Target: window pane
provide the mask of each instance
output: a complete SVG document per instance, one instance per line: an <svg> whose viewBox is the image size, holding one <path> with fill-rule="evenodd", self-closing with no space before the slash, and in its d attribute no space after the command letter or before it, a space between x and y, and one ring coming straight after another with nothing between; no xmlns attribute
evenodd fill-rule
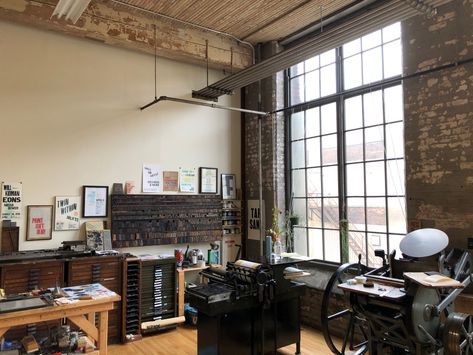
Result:
<svg viewBox="0 0 473 355"><path fill-rule="evenodd" d="M370 160L383 159L384 157L384 134L382 126L376 126L374 127L365 129L365 148L366 160Z"/></svg>
<svg viewBox="0 0 473 355"><path fill-rule="evenodd" d="M323 220L324 228L333 228L331 229L339 228L339 202L337 198L324 198L323 201Z"/></svg>
<svg viewBox="0 0 473 355"><path fill-rule="evenodd" d="M350 89L362 85L361 54L359 54L352 57L345 59L343 63L344 65L343 69L344 77L344 89Z"/></svg>
<svg viewBox="0 0 473 355"><path fill-rule="evenodd" d="M294 195L294 197L304 197L306 192L305 189L305 170L293 170L292 173L292 192Z"/></svg>
<svg viewBox="0 0 473 355"><path fill-rule="evenodd" d="M401 256L401 252L402 253L399 247L400 241L405 237L404 233L403 235L399 235L391 234L389 236L389 252L393 251L391 250L396 250L396 255L398 260ZM396 275L398 276L393 276L396 277L402 277L402 275Z"/></svg>
<svg viewBox="0 0 473 355"><path fill-rule="evenodd" d="M361 51L361 41L358 37L358 39L354 40L343 45L343 57L346 58Z"/></svg>
<svg viewBox="0 0 473 355"><path fill-rule="evenodd" d="M373 162L371 163L366 163L366 196L385 196L385 179L384 162Z"/></svg>
<svg viewBox="0 0 473 355"><path fill-rule="evenodd" d="M321 116L322 134L333 133L337 132L337 118L336 107L337 109L336 103L331 103L320 107L322 108L321 109Z"/></svg>
<svg viewBox="0 0 473 355"><path fill-rule="evenodd" d="M367 207L366 211L367 217L367 230L373 232L386 232L386 213L385 198L366 198Z"/></svg>
<svg viewBox="0 0 473 355"><path fill-rule="evenodd" d="M401 122L386 125L386 152L387 158L402 158L404 155L404 146L403 127L403 123Z"/></svg>
<svg viewBox="0 0 473 355"><path fill-rule="evenodd" d="M307 244L306 229L302 228L296 228L298 227L294 228L294 249L296 253L307 256Z"/></svg>
<svg viewBox="0 0 473 355"><path fill-rule="evenodd" d="M319 113L319 109L318 107L306 111L306 137L311 137L320 135L320 126Z"/></svg>
<svg viewBox="0 0 473 355"><path fill-rule="evenodd" d="M332 64L321 68L321 97L333 94L336 92L336 68L335 64Z"/></svg>
<svg viewBox="0 0 473 355"><path fill-rule="evenodd" d="M332 164L336 164L337 162L337 137L334 133L333 135L323 136L322 139L322 164L325 165Z"/></svg>
<svg viewBox="0 0 473 355"><path fill-rule="evenodd" d="M336 166L332 166L330 167L326 167L322 168L323 186L323 196L338 196L338 167Z"/></svg>
<svg viewBox="0 0 473 355"><path fill-rule="evenodd" d="M291 147L291 152L292 152L291 156L292 162L292 168L300 168L304 167L305 163L304 142L305 141L295 141L297 142L292 142Z"/></svg>
<svg viewBox="0 0 473 355"><path fill-rule="evenodd" d="M293 77L303 73L304 71L304 64L303 62L295 65L290 68L290 76Z"/></svg>
<svg viewBox="0 0 473 355"><path fill-rule="evenodd" d="M306 149L307 159L307 166L309 167L320 166L320 138L312 138L306 140L306 144L307 150Z"/></svg>
<svg viewBox="0 0 473 355"><path fill-rule="evenodd" d="M323 66L327 65L328 64L334 63L335 61L336 54L335 49L331 49L333 50L330 50L321 54L320 57L320 65Z"/></svg>
<svg viewBox="0 0 473 355"><path fill-rule="evenodd" d="M403 112L403 95L402 86L398 85L384 90L385 119L386 122L390 122L403 120L404 117Z"/></svg>
<svg viewBox="0 0 473 355"><path fill-rule="evenodd" d="M336 262L340 262L340 240L339 231L326 230L325 233L325 239L324 237L325 245L325 259L328 261Z"/></svg>
<svg viewBox="0 0 473 355"><path fill-rule="evenodd" d="M369 126L383 123L383 110L382 91L377 91L363 95L364 120L364 125Z"/></svg>
<svg viewBox="0 0 473 355"><path fill-rule="evenodd" d="M318 199L310 198L312 199L308 199L308 226L311 227L321 228L322 226L321 217L322 219L322 201L319 197Z"/></svg>
<svg viewBox="0 0 473 355"><path fill-rule="evenodd" d="M406 220L405 201L405 197L393 197L388 199L388 211L389 227L389 231L395 233L406 233Z"/></svg>
<svg viewBox="0 0 473 355"><path fill-rule="evenodd" d="M299 217L299 226L307 226L306 213L306 200L304 199L298 198L294 198L293 201L293 205L294 213L298 215Z"/></svg>
<svg viewBox="0 0 473 355"><path fill-rule="evenodd" d="M345 126L346 130L363 127L362 100L362 96L357 96L352 98L345 100Z"/></svg>
<svg viewBox="0 0 473 355"><path fill-rule="evenodd" d="M322 259L323 259L323 247L322 230L318 229L309 229L308 234L309 232L309 256L313 258Z"/></svg>
<svg viewBox="0 0 473 355"><path fill-rule="evenodd" d="M381 30L379 30L362 37L362 48L364 52L368 49L381 45Z"/></svg>
<svg viewBox="0 0 473 355"><path fill-rule="evenodd" d="M348 226L349 230L362 231L366 230L365 219L365 207L364 198L347 198L347 217L349 225Z"/></svg>
<svg viewBox="0 0 473 355"><path fill-rule="evenodd" d="M292 105L300 103L305 101L304 96L304 76L300 76L293 79L292 78L290 82L291 98L291 103Z"/></svg>
<svg viewBox="0 0 473 355"><path fill-rule="evenodd" d="M375 256L374 253L375 250L380 249L387 251L387 235L383 233L368 233L368 245L369 243L368 252L368 266L373 267L381 267L382 265L383 259Z"/></svg>
<svg viewBox="0 0 473 355"><path fill-rule="evenodd" d="M360 128L360 130L352 131L345 133L346 155L346 161L349 162L363 161L363 132Z"/></svg>
<svg viewBox="0 0 473 355"><path fill-rule="evenodd" d="M305 68L306 72L309 72L315 69L319 68L319 57L318 55L316 56L311 58L305 61Z"/></svg>
<svg viewBox="0 0 473 355"><path fill-rule="evenodd" d="M364 169L363 164L350 164L346 166L347 173L346 171L346 176L347 182L346 180L347 190L347 196L364 196Z"/></svg>
<svg viewBox="0 0 473 355"><path fill-rule="evenodd" d="M304 112L300 112L291 115L291 139L294 140L304 138Z"/></svg>
<svg viewBox="0 0 473 355"><path fill-rule="evenodd" d="M394 195L401 196L405 194L405 185L404 160L391 160L387 162L387 181L388 195Z"/></svg>
<svg viewBox="0 0 473 355"><path fill-rule="evenodd" d="M306 75L306 101L310 101L316 99L320 97L319 80L319 70L315 70L317 71L313 71Z"/></svg>
<svg viewBox="0 0 473 355"><path fill-rule="evenodd" d="M318 197L322 196L321 173L320 168L313 168L311 169L307 169L307 192L308 196L313 197Z"/></svg>
<svg viewBox="0 0 473 355"><path fill-rule="evenodd" d="M366 52L363 52L363 83L366 84L372 83L378 81L382 79L382 68L383 70L382 61L382 54L381 47L377 47Z"/></svg>
<svg viewBox="0 0 473 355"><path fill-rule="evenodd" d="M353 263L358 261L358 255L362 255L361 262L366 265L366 238L364 232L357 232L351 231L353 232L349 232L349 241L350 239L349 248L349 261Z"/></svg>
<svg viewBox="0 0 473 355"><path fill-rule="evenodd" d="M395 41L387 44L383 46L384 70L384 78L389 78L398 75L402 75L402 57L401 53L402 51L400 39Z"/></svg>
<svg viewBox="0 0 473 355"><path fill-rule="evenodd" d="M395 39L400 38L401 32L401 26L400 22L398 22L394 24L386 27L382 29L383 41L385 43L391 41Z"/></svg>

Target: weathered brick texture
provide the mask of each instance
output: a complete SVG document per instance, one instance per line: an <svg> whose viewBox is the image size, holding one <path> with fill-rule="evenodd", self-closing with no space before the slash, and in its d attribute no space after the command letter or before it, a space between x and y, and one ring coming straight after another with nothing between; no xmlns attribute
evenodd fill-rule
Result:
<svg viewBox="0 0 473 355"><path fill-rule="evenodd" d="M452 68L438 71L404 81L406 161L407 215L411 224L423 227L434 227L443 230L450 236L450 247L467 248L466 236L473 236L473 97L471 93L473 86L473 62ZM473 57L473 0L467 1L453 1L439 8L439 15L434 20L419 16L404 22L402 27L404 56L404 73L408 74L434 68L447 63L452 63Z"/></svg>

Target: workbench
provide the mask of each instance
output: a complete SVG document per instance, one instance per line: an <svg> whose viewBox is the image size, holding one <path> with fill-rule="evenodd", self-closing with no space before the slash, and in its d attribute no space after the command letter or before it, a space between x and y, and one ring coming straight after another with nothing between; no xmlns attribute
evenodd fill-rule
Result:
<svg viewBox="0 0 473 355"><path fill-rule="evenodd" d="M107 355L108 312L114 308L113 303L120 300L120 295L112 296L89 300L80 300L74 303L50 306L34 309L11 312L0 314L0 339L11 327L65 318L82 329L90 339L94 341L96 345L96 350L87 354L94 355ZM98 313L98 328L95 324L95 314Z"/></svg>

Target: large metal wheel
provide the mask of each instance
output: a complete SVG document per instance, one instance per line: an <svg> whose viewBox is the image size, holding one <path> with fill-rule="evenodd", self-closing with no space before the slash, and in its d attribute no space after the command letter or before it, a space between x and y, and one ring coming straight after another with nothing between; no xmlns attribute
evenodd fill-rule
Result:
<svg viewBox="0 0 473 355"><path fill-rule="evenodd" d="M466 355L473 355L473 318L470 314L456 313L451 313L446 320L443 335L443 342L445 353L445 355L455 355L459 354Z"/></svg>
<svg viewBox="0 0 473 355"><path fill-rule="evenodd" d="M348 263L339 267L329 280L325 289L322 302L321 317L322 328L326 344L334 354L342 355L347 350L355 350L359 354L364 353L367 349L366 321L358 315L351 309L350 305L346 305L345 297L342 290L337 286L356 276L367 272L368 268L364 265L356 263L352 264ZM343 329L339 329L339 333L343 334L342 342L335 341L334 337L331 333L333 328L337 323L346 324ZM361 336L363 340L357 344L356 338ZM349 297L356 297L354 294Z"/></svg>

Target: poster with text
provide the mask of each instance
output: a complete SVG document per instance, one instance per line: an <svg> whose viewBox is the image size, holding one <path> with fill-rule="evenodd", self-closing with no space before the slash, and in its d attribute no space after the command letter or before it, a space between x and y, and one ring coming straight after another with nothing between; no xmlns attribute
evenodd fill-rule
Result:
<svg viewBox="0 0 473 355"><path fill-rule="evenodd" d="M170 192L178 192L179 188L178 181L178 172L176 171L164 171L163 174L163 191Z"/></svg>
<svg viewBox="0 0 473 355"><path fill-rule="evenodd" d="M159 165L153 164L143 164L143 178L142 191L150 193L161 192L161 170Z"/></svg>
<svg viewBox="0 0 473 355"><path fill-rule="evenodd" d="M196 192L196 169L194 168L189 169L187 168L179 168L179 182L180 190L181 192L192 193Z"/></svg>
<svg viewBox="0 0 473 355"><path fill-rule="evenodd" d="M80 228L80 196L73 196L61 197L57 196L55 199L55 221L54 228L56 231L77 230Z"/></svg>
<svg viewBox="0 0 473 355"><path fill-rule="evenodd" d="M26 240L29 241L43 240L47 240L52 238L52 215L53 205L32 205L27 207L27 227Z"/></svg>
<svg viewBox="0 0 473 355"><path fill-rule="evenodd" d="M2 185L2 195L1 216L0 220L21 220L22 195L22 182L14 183L7 183L3 182Z"/></svg>
<svg viewBox="0 0 473 355"><path fill-rule="evenodd" d="M264 208L260 210L259 200L248 200L248 209L247 224L248 228L247 231L248 239L255 240L260 240L261 221L264 221ZM263 208L264 206L264 200L263 202Z"/></svg>

